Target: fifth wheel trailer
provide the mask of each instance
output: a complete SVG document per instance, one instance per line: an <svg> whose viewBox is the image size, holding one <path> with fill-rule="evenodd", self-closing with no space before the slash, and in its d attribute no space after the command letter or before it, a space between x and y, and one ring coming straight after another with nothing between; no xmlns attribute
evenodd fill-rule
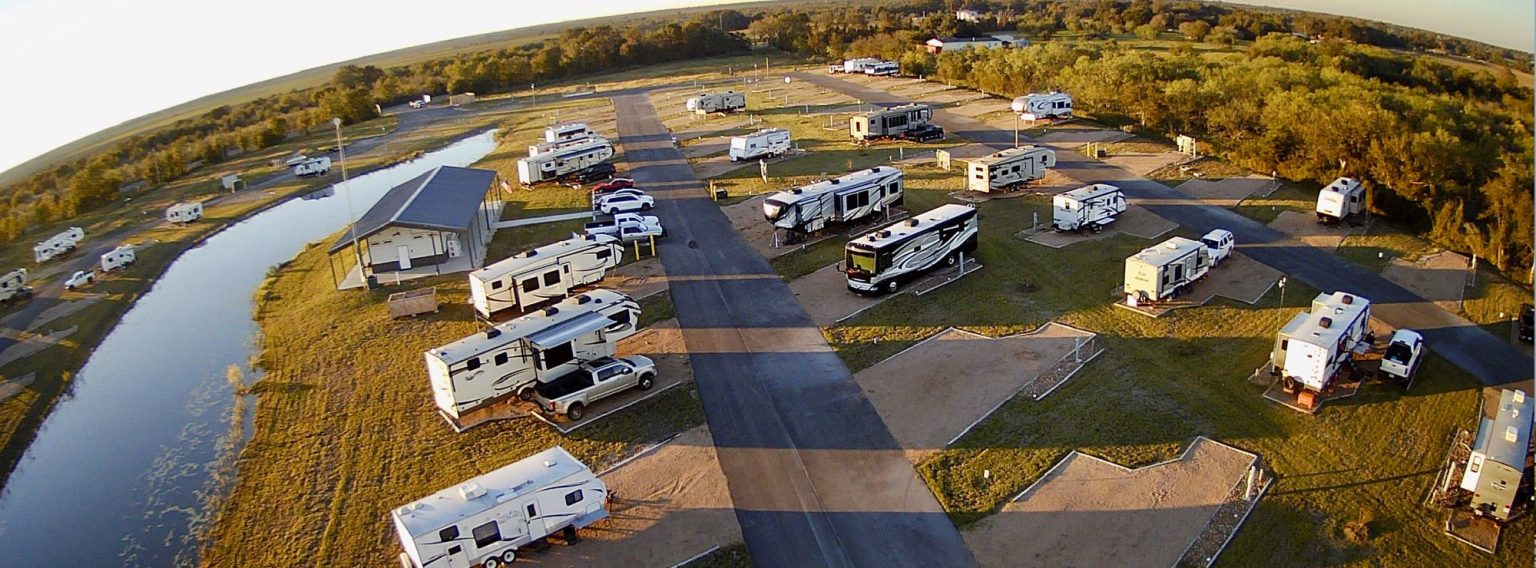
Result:
<svg viewBox="0 0 1536 568"><path fill-rule="evenodd" d="M31 295L31 290L28 286L28 272L24 269L17 269L0 276L0 303L10 303L24 299Z"/></svg>
<svg viewBox="0 0 1536 568"><path fill-rule="evenodd" d="M1097 232L1113 221L1126 210L1127 204L1124 194L1118 187L1106 184L1093 184L1057 195L1053 199L1053 216L1052 225L1055 231L1080 231L1085 228Z"/></svg>
<svg viewBox="0 0 1536 568"><path fill-rule="evenodd" d="M167 221L173 223L189 223L202 218L204 212L202 202L181 202L173 205L166 210L165 216Z"/></svg>
<svg viewBox="0 0 1536 568"><path fill-rule="evenodd" d="M776 157L788 152L791 146L791 136L788 130L780 128L767 128L756 132L731 138L728 153L731 162L754 159L767 156Z"/></svg>
<svg viewBox="0 0 1536 568"><path fill-rule="evenodd" d="M602 163L614 156L613 146L606 139L599 137L565 148L520 159L517 163L519 180L522 185L532 185L540 182L557 179L577 173L585 169Z"/></svg>
<svg viewBox="0 0 1536 568"><path fill-rule="evenodd" d="M892 61L882 61L863 69L864 74L870 76L897 76L900 72L900 66L898 62Z"/></svg>
<svg viewBox="0 0 1536 568"><path fill-rule="evenodd" d="M685 105L688 110L701 115L717 112L726 113L745 109L747 105L745 94L735 91L726 91L719 93L704 93L698 96L687 99Z"/></svg>
<svg viewBox="0 0 1536 568"><path fill-rule="evenodd" d="M544 131L544 141L550 143L555 143L568 142L587 138L596 135L588 127L585 123L568 123L547 127Z"/></svg>
<svg viewBox="0 0 1536 568"><path fill-rule="evenodd" d="M1278 375L1286 385L1296 385L1315 393L1323 392L1341 371L1353 365L1354 356L1369 347L1364 337L1369 333L1370 301L1359 296L1336 290L1333 294L1323 293L1314 298L1310 311L1297 314L1279 331L1271 356L1271 374Z"/></svg>
<svg viewBox="0 0 1536 568"><path fill-rule="evenodd" d="M601 281L608 270L617 266L622 256L622 247L617 238L604 235L575 237L532 249L472 272L468 276L472 304L481 317L488 318L504 309L526 310L542 303L567 297L572 289Z"/></svg>
<svg viewBox="0 0 1536 568"><path fill-rule="evenodd" d="M1345 220L1364 211L1364 189L1360 181L1346 177L1341 177L1320 190L1316 206L1316 213L1320 223L1332 223Z"/></svg>
<svg viewBox="0 0 1536 568"><path fill-rule="evenodd" d="M70 227L37 244L33 247L34 259L37 263L43 263L68 253L76 248L85 237L85 231L78 227Z"/></svg>
<svg viewBox="0 0 1536 568"><path fill-rule="evenodd" d="M1026 183L1043 178L1048 168L1056 166L1056 156L1053 150L1032 145L1018 148L1011 148L980 158L968 162L967 189L971 191L982 192L1003 191L1020 187Z"/></svg>
<svg viewBox="0 0 1536 568"><path fill-rule="evenodd" d="M1476 513L1501 522L1508 521L1524 474L1531 440L1533 402L1523 390L1503 389L1501 393L1496 416L1491 419L1482 417L1460 486L1473 494L1469 507Z"/></svg>
<svg viewBox="0 0 1536 568"><path fill-rule="evenodd" d="M298 162L292 166L293 173L299 177L321 176L327 174L330 169L331 161L329 157L319 157Z"/></svg>
<svg viewBox="0 0 1536 568"><path fill-rule="evenodd" d="M1072 98L1069 94L1058 92L1032 93L1016 98L1012 101L1011 108L1025 120L1033 121L1048 118L1071 118L1073 114L1073 103Z"/></svg>
<svg viewBox="0 0 1536 568"><path fill-rule="evenodd" d="M100 264L102 272L111 272L132 265L136 259L135 247L131 245L121 245L100 256Z"/></svg>
<svg viewBox="0 0 1536 568"><path fill-rule="evenodd" d="M465 414L514 395L530 400L536 382L553 380L575 369L582 363L615 354L617 342L635 333L640 311L639 305L628 296L615 291L598 289L565 299L551 306L495 326L485 331L428 351L424 355L436 404L445 417L454 422Z"/></svg>
<svg viewBox="0 0 1536 568"><path fill-rule="evenodd" d="M555 142L541 142L528 146L528 151L527 155L531 157L554 152L581 145L591 140L602 137L592 136L591 137Z"/></svg>
<svg viewBox="0 0 1536 568"><path fill-rule="evenodd" d="M1174 237L1158 245L1145 249L1126 259L1125 266L1124 292L1127 297L1127 304L1132 306L1158 302L1177 295L1185 287L1206 275L1211 267L1209 251L1203 243L1181 237Z"/></svg>
<svg viewBox="0 0 1536 568"><path fill-rule="evenodd" d="M863 73L866 68L883 62L877 58L858 58L846 60L840 65L834 65L830 67L829 72L834 73Z"/></svg>
<svg viewBox="0 0 1536 568"><path fill-rule="evenodd" d="M978 214L973 207L955 204L947 204L908 219L902 220L849 241L845 246L845 270L848 288L856 292L895 292L901 284L942 263L953 266L961 260L961 255L975 252L978 240Z"/></svg>
<svg viewBox="0 0 1536 568"><path fill-rule="evenodd" d="M929 105L915 103L877 110L853 116L850 120L850 134L854 139L863 141L897 137L908 130L914 129L929 124L932 118L933 110Z"/></svg>
<svg viewBox="0 0 1536 568"><path fill-rule="evenodd" d="M848 223L873 216L903 202L903 172L894 167L875 167L840 177L773 194L764 201L763 209L765 218L777 228L800 234L808 234L823 229L830 222Z"/></svg>
<svg viewBox="0 0 1536 568"><path fill-rule="evenodd" d="M403 568L466 568L477 564L485 568L502 568L515 562L518 549L561 532L573 543L575 531L607 517L608 487L589 468L561 447L557 446L391 510L391 518L403 551L400 558Z"/></svg>

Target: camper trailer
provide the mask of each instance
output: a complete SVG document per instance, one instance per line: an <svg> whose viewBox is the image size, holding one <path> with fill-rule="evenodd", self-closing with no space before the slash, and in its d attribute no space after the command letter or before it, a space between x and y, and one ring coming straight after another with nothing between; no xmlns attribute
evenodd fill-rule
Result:
<svg viewBox="0 0 1536 568"><path fill-rule="evenodd" d="M30 297L31 290L28 286L28 272L24 269L16 269L0 277L0 303L12 303Z"/></svg>
<svg viewBox="0 0 1536 568"><path fill-rule="evenodd" d="M184 202L173 205L167 209L165 216L166 220L172 223L182 224L192 222L200 219L203 215L203 206L201 202Z"/></svg>
<svg viewBox="0 0 1536 568"><path fill-rule="evenodd" d="M1338 222L1363 212L1365 199L1363 186L1360 181L1345 177L1341 177L1320 190L1316 207L1316 213L1320 223L1328 224Z"/></svg>
<svg viewBox="0 0 1536 568"><path fill-rule="evenodd" d="M539 142L528 147L528 156L532 157L567 149L581 145L595 139L601 139L603 137L593 136L578 139L555 142Z"/></svg>
<svg viewBox="0 0 1536 568"><path fill-rule="evenodd" d="M320 157L300 161L292 165L293 172L296 176L301 177L321 176L328 174L331 163L330 157Z"/></svg>
<svg viewBox="0 0 1536 568"><path fill-rule="evenodd" d="M700 115L704 115L717 112L726 113L745 109L747 105L746 98L743 93L735 91L726 91L721 93L704 93L696 97L688 98L685 104L688 110Z"/></svg>
<svg viewBox="0 0 1536 568"><path fill-rule="evenodd" d="M1099 232L1126 210L1127 204L1123 193L1118 187L1106 184L1093 184L1057 195L1053 199L1053 215L1052 226L1055 231L1080 231L1084 229Z"/></svg>
<svg viewBox="0 0 1536 568"><path fill-rule="evenodd" d="M897 137L908 130L914 129L928 124L932 117L933 108L925 104L908 104L860 114L850 118L850 135L857 140L873 140Z"/></svg>
<svg viewBox="0 0 1536 568"><path fill-rule="evenodd" d="M517 163L519 180L522 185L532 185L540 182L557 179L577 173L585 169L602 163L614 156L613 146L605 139L599 137L587 140L581 143L558 150L521 159Z"/></svg>
<svg viewBox="0 0 1536 568"><path fill-rule="evenodd" d="M575 369L583 362L614 355L617 342L635 333L640 310L636 302L622 293L599 289L568 298L549 307L495 326L488 330L428 351L424 355L437 407L451 420L515 394L526 400L533 396L532 388L537 382L553 380Z"/></svg>
<svg viewBox="0 0 1536 568"><path fill-rule="evenodd" d="M110 272L128 267L136 261L135 248L131 245L121 245L100 256L101 272Z"/></svg>
<svg viewBox="0 0 1536 568"><path fill-rule="evenodd" d="M1018 188L1031 181L1041 179L1045 176L1046 170L1056 165L1056 156L1053 150L1036 146L1027 146L1008 149L968 162L967 189L978 192L1004 191Z"/></svg>
<svg viewBox="0 0 1536 568"><path fill-rule="evenodd" d="M1015 98L1012 102L1011 107L1023 120L1032 121L1044 119L1073 118L1073 105L1072 98L1069 94L1058 92L1049 93L1031 93L1025 96Z"/></svg>
<svg viewBox="0 0 1536 568"><path fill-rule="evenodd" d="M546 127L544 131L544 141L548 143L559 143L579 140L595 136L595 133L589 129L587 125L583 123L568 123Z"/></svg>
<svg viewBox="0 0 1536 568"><path fill-rule="evenodd" d="M763 202L764 217L777 228L800 234L808 234L822 229L830 222L848 223L873 216L903 202L903 172L891 167L876 167L840 177L773 194Z"/></svg>
<svg viewBox="0 0 1536 568"><path fill-rule="evenodd" d="M1331 294L1319 294L1312 302L1311 311L1297 314L1279 331L1271 357L1271 374L1278 375L1287 387L1299 386L1314 393L1322 393L1340 371L1353 365L1354 354L1368 347L1364 340L1368 330L1370 300L1337 290Z"/></svg>
<svg viewBox="0 0 1536 568"><path fill-rule="evenodd" d="M863 69L863 73L870 76L897 76L900 72L900 64L894 61L882 61L869 66Z"/></svg>
<svg viewBox="0 0 1536 568"><path fill-rule="evenodd" d="M391 518L403 550L400 561L406 568L466 568L477 565L486 568L504 568L516 561L517 549L561 532L568 542L575 542L576 531L607 517L608 489L602 480L562 447L557 446L392 510Z"/></svg>
<svg viewBox="0 0 1536 568"><path fill-rule="evenodd" d="M942 263L951 266L963 260L961 255L975 252L978 239L978 217L974 207L955 204L947 204L908 219L902 220L849 241L845 246L845 271L848 288L856 292L895 292L901 284Z"/></svg>
<svg viewBox="0 0 1536 568"><path fill-rule="evenodd" d="M572 238L529 250L472 272L468 276L472 304L480 316L488 318L505 309L525 310L542 303L567 297L572 289L601 281L608 270L617 266L622 258L622 246L616 237L604 235L572 237Z"/></svg>
<svg viewBox="0 0 1536 568"><path fill-rule="evenodd" d="M1514 502L1524 474L1531 438L1533 402L1524 391L1504 389L1501 393L1496 416L1492 418L1482 417L1462 479L1460 487L1473 493L1469 507L1476 513L1504 523L1510 519Z"/></svg>
<svg viewBox="0 0 1536 568"><path fill-rule="evenodd" d="M1128 258L1125 264L1124 291L1128 305L1134 306L1159 302L1179 294L1183 288L1206 275L1211 267L1209 252L1203 243L1181 237L1174 237L1156 246L1147 248Z"/></svg>
<svg viewBox="0 0 1536 568"><path fill-rule="evenodd" d="M35 263L43 263L66 254L74 250L85 237L85 231L78 227L71 227L33 246Z"/></svg>
<svg viewBox="0 0 1536 568"><path fill-rule="evenodd" d="M730 142L728 154L731 161L735 161L755 159L762 157L776 157L788 152L791 146L791 139L789 130L779 128L768 128L746 135L733 137Z"/></svg>
<svg viewBox="0 0 1536 568"><path fill-rule="evenodd" d="M881 63L882 60L875 58L858 58L844 61L841 65L834 65L830 67L829 72L834 73L862 73L868 67Z"/></svg>

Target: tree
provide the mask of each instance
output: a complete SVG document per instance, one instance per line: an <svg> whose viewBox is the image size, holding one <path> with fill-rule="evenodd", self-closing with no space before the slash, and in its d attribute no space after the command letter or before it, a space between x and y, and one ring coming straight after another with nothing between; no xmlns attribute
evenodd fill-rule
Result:
<svg viewBox="0 0 1536 568"><path fill-rule="evenodd" d="M1134 34L1139 38L1146 40L1156 40L1159 36L1160 30L1157 28L1149 24L1144 24L1134 28Z"/></svg>
<svg viewBox="0 0 1536 568"><path fill-rule="evenodd" d="M1181 23L1178 28L1181 34L1187 39L1197 41L1203 40L1210 31L1211 27L1207 22L1200 20L1194 20Z"/></svg>

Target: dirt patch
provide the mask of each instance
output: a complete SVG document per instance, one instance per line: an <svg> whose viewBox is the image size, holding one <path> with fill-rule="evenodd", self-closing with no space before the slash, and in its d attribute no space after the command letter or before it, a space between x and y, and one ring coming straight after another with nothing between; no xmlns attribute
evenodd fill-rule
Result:
<svg viewBox="0 0 1536 568"><path fill-rule="evenodd" d="M1100 233L1057 232L1050 228L1050 218L1041 218L1042 227L1022 232L1018 236L1029 241L1055 248L1060 248L1082 242L1106 238L1118 234L1127 234L1147 239L1155 239L1174 229L1177 225L1140 207L1132 205L1112 223Z"/></svg>
<svg viewBox="0 0 1536 568"><path fill-rule="evenodd" d="M948 111L965 116L975 118L988 113L1006 112L1011 113L1010 102L992 98L975 100L948 110Z"/></svg>
<svg viewBox="0 0 1536 568"><path fill-rule="evenodd" d="M759 195L740 202L722 207L733 228L737 230L748 244L766 258L771 259L791 251L792 247L773 247L774 227L763 217L762 202L767 196Z"/></svg>
<svg viewBox="0 0 1536 568"><path fill-rule="evenodd" d="M1180 184L1176 189L1196 200L1206 204L1224 207L1235 207L1250 196L1271 190L1276 183L1269 178L1261 176L1251 176L1242 178L1232 178L1220 180L1209 180L1193 179Z"/></svg>
<svg viewBox="0 0 1536 568"><path fill-rule="evenodd" d="M637 300L667 290L668 284L662 263L656 258L648 258L638 261L629 263L619 267L606 279L602 286L620 291Z"/></svg>
<svg viewBox="0 0 1536 568"><path fill-rule="evenodd" d="M679 141L692 140L708 137L717 133L749 126L749 120L746 116L733 114L724 116L712 115L706 117L689 114L680 116L666 121L665 125Z"/></svg>
<svg viewBox="0 0 1536 568"><path fill-rule="evenodd" d="M744 167L758 167L757 159L732 162L727 154L718 154L702 160L696 161L691 163L697 177L701 179L708 179L717 177ZM767 159L767 163L771 165L808 155L802 151L791 149L784 155L780 157Z"/></svg>
<svg viewBox="0 0 1536 568"><path fill-rule="evenodd" d="M790 282L789 286L800 304L819 327L829 327L852 315L875 305L889 296L865 296L857 294L847 289L845 275L839 269L839 265L831 265Z"/></svg>
<svg viewBox="0 0 1536 568"><path fill-rule="evenodd" d="M1315 216L1294 211L1283 211L1268 226L1290 236L1307 245L1336 251L1347 236L1353 233L1354 229L1348 223L1339 223L1327 225L1318 222Z"/></svg>
<svg viewBox="0 0 1536 568"><path fill-rule="evenodd" d="M1252 454L1203 438L1197 438L1179 459L1133 470L1075 451L999 512L963 534L980 566L1172 566L1225 502L1232 487L1240 481L1257 458Z"/></svg>
<svg viewBox="0 0 1536 568"><path fill-rule="evenodd" d="M1132 138L1131 134L1119 131L1083 128L1065 128L1061 129L1054 129L1036 138L1035 141L1040 144L1053 146L1074 151L1079 146L1086 143L1109 143Z"/></svg>
<svg viewBox="0 0 1536 568"><path fill-rule="evenodd" d="M940 106L960 106L964 103L989 98L987 95L971 91L960 89L949 90L936 92L917 97L921 101L930 104Z"/></svg>
<svg viewBox="0 0 1536 568"><path fill-rule="evenodd" d="M1159 170L1186 160L1190 157L1177 152L1166 151L1162 152L1131 152L1111 153L1104 161L1109 164L1119 167L1133 173L1138 176L1144 177L1155 171Z"/></svg>
<svg viewBox="0 0 1536 568"><path fill-rule="evenodd" d="M1418 262L1411 262L1395 257L1382 272L1383 277L1431 301L1452 313L1460 313L1471 259L1453 252L1445 251L1421 258Z"/></svg>

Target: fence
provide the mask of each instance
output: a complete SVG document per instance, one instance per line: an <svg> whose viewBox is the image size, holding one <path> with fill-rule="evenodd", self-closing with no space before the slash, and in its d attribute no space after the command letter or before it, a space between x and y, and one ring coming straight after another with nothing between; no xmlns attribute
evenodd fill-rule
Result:
<svg viewBox="0 0 1536 568"><path fill-rule="evenodd" d="M1036 400L1042 399L1067 381L1079 370L1103 351L1097 344L1098 335L1076 338L1073 350L1058 361L1049 369L1041 374L1024 389L1023 393Z"/></svg>

